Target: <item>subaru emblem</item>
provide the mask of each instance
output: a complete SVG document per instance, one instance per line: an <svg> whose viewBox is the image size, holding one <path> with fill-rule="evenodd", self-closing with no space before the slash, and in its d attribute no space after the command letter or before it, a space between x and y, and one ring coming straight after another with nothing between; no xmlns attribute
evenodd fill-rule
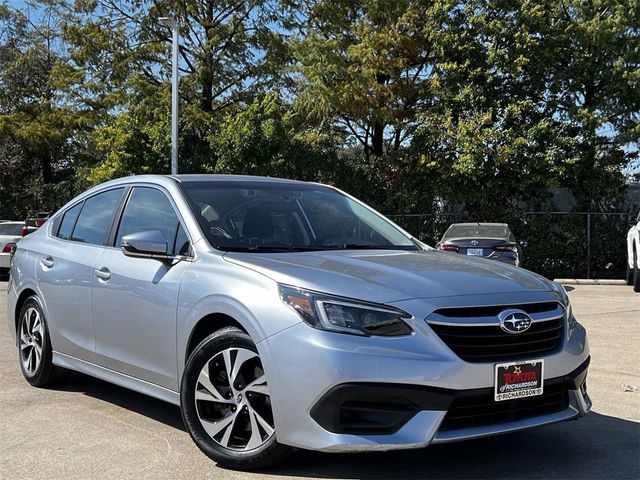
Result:
<svg viewBox="0 0 640 480"><path fill-rule="evenodd" d="M500 324L500 328L504 331L511 334L519 334L529 329L532 323L531 317L524 311L517 309L509 309L501 312L498 316Z"/></svg>

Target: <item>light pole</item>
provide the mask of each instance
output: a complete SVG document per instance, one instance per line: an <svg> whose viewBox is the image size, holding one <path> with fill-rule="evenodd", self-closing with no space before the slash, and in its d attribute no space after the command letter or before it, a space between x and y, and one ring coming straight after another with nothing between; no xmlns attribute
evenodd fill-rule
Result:
<svg viewBox="0 0 640 480"><path fill-rule="evenodd" d="M171 129L172 133L171 162L171 174L176 175L178 171L178 85L179 81L178 74L178 59L179 37L179 24L177 19L169 17L162 17L158 19L160 23L172 29L172 117L172 125Z"/></svg>

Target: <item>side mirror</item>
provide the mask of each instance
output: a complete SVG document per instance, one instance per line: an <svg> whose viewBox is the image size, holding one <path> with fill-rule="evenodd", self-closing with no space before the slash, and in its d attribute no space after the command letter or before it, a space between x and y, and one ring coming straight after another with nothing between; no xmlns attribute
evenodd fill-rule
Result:
<svg viewBox="0 0 640 480"><path fill-rule="evenodd" d="M171 258L167 251L168 247L168 242L165 236L162 232L155 230L147 231L133 233L123 237L121 246L121 250L123 254L130 257L164 259Z"/></svg>

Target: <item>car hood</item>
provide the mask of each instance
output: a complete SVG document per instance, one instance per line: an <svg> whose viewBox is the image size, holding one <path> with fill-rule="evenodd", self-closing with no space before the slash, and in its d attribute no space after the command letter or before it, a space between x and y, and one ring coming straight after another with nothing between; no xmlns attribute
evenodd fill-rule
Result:
<svg viewBox="0 0 640 480"><path fill-rule="evenodd" d="M224 257L227 261L251 269L267 276L280 283L341 296L381 303L388 303L402 300L462 295L521 292L526 291L548 291L552 289L551 282L538 275L523 269L490 260L471 258L465 256L434 251L407 252L403 251L377 250L359 251L358 250L273 253L227 253Z"/></svg>

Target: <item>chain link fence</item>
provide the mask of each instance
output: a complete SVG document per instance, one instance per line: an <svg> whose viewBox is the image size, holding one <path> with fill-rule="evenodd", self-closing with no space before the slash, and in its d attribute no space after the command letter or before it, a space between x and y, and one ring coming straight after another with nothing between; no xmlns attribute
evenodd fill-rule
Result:
<svg viewBox="0 0 640 480"><path fill-rule="evenodd" d="M509 218L494 218L492 222L508 223L523 248L524 256L523 266L548 278L585 278L624 279L626 264L626 236L631 222L636 218L632 214L621 212L606 213L592 212L524 212ZM432 246L438 242L448 227L453 223L478 221L476 217L461 213L444 213L440 214L427 214L387 215L390 219L424 242Z"/></svg>

